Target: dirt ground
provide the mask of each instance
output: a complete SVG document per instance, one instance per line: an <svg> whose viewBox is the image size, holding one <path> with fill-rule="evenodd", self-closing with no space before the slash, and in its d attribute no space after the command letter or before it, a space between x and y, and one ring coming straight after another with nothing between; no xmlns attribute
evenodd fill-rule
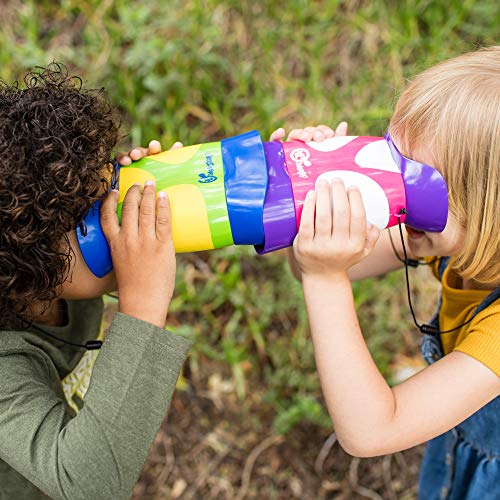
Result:
<svg viewBox="0 0 500 500"><path fill-rule="evenodd" d="M331 431L308 424L298 425L286 437L273 434L271 428L273 414L265 414L258 397L249 398L242 403L231 393L224 393L224 379L217 379L218 383L212 383L210 388L192 386L187 390L177 391L168 418L162 424L134 493L133 500L146 499L292 499L411 499L415 498L419 466L423 452L423 446L384 457L361 459L351 457L342 450ZM254 394L260 394L255 387ZM209 368L214 373L215 366Z"/></svg>

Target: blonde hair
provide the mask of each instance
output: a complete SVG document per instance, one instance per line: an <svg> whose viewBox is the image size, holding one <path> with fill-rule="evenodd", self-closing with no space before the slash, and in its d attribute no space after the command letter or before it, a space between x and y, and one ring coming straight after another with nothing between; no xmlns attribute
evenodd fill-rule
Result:
<svg viewBox="0 0 500 500"><path fill-rule="evenodd" d="M474 280L479 286L489 287L500 284L500 45L464 54L431 67L414 78L399 99L389 127L389 132L397 141L404 155L411 157L416 148L427 147L434 157L434 166L443 174L448 186L450 211L467 231L462 251L453 258L450 264L463 278Z"/></svg>

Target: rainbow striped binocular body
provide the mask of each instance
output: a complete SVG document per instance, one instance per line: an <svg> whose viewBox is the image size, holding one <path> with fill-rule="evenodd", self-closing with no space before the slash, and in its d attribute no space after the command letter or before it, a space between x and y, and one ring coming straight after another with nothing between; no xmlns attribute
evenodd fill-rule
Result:
<svg viewBox="0 0 500 500"><path fill-rule="evenodd" d="M129 166L120 166L118 183L120 193L118 213L120 219L123 199L130 185L155 180L157 192L167 191L171 204L173 240L177 252L201 251L233 245L254 245L260 255L292 245L300 223L301 212L307 191L314 189L320 179L342 178L346 186L359 186L369 221L382 229L396 224L399 220L424 231L443 231L448 212L446 183L434 168L409 159L400 154L389 137L347 136L335 137L319 142L263 142L257 130L221 141L195 145L167 151L141 159ZM89 269L100 278L111 271L112 263L109 248L101 229L99 214L100 202L96 202L76 232L83 256Z"/></svg>

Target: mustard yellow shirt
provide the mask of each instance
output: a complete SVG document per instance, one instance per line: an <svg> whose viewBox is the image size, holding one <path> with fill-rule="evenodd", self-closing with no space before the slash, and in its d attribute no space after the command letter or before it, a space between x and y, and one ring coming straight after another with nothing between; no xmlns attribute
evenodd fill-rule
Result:
<svg viewBox="0 0 500 500"><path fill-rule="evenodd" d="M461 351L476 359L500 376L500 299L483 309L471 322L456 330L448 333L442 333L441 337L444 353L447 354L453 351ZM484 298L489 294L492 290L466 290L456 287L458 278L457 274L448 266L444 272L441 282L442 286L442 304L439 316L440 331L446 331L452 329L468 321ZM431 267L434 275L439 279L439 263L437 260Z"/></svg>

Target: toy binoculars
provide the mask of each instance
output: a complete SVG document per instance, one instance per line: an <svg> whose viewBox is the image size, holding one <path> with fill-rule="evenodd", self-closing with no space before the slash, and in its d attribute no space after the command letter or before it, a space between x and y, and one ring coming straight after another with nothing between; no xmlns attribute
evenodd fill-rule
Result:
<svg viewBox="0 0 500 500"><path fill-rule="evenodd" d="M149 180L155 180L157 192L167 191L171 205L173 240L177 253L214 249L232 245L254 245L257 252L263 254L292 245L300 223L301 213L306 194L322 179L342 178L346 186L355 185L360 189L368 221L382 229L403 222L416 229L433 232L442 231L446 224L448 209L447 186L441 174L432 167L407 158L400 153L388 134L384 137L354 136L338 136L319 142L263 142L257 130L220 141L195 145L167 151L141 159L129 166L120 166L118 173L120 194L118 208L119 219L124 196L131 185ZM112 263L109 248L100 225L99 200L76 230L82 254L89 268L100 278L112 270Z"/></svg>

